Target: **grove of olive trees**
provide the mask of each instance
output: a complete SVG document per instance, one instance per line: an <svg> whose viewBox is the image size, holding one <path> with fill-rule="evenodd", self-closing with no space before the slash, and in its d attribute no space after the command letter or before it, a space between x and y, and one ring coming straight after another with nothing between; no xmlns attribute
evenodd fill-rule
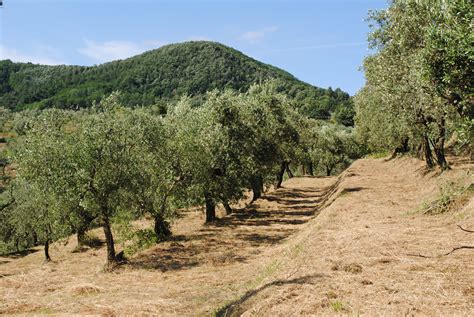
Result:
<svg viewBox="0 0 474 317"><path fill-rule="evenodd" d="M221 203L228 214L232 213L232 204L243 198L246 191L252 191L254 200L261 196L265 188L281 186L286 171L291 177L290 166L311 165L309 172L322 171L327 175L346 166L361 153L359 145L355 143L351 129L311 119L301 115L286 96L277 92L275 82L251 86L247 92L241 93L231 90L209 92L204 103L197 107L188 96L169 106L166 116L153 107L128 108L121 105L119 92L112 94L90 108L77 111L52 109L14 114L5 111L3 117L4 127L9 126L18 136L8 143L9 158L15 169L15 175L5 183L0 214L2 225L0 232L3 250L20 250L38 244L45 245L45 259L50 260L48 247L51 242L76 234L79 244L87 244L87 230L102 227L107 247L107 264L113 264L120 260L116 252L114 232L130 233L132 222L144 216L153 218L152 241L159 242L171 235L170 224L181 208L205 205L205 222L216 221L216 206ZM126 240L137 236L150 239L150 234L142 231L140 235L126 234Z"/></svg>

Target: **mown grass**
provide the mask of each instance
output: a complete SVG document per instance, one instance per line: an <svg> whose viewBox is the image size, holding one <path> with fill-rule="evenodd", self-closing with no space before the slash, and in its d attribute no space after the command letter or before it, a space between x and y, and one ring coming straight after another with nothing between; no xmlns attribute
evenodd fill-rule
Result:
<svg viewBox="0 0 474 317"><path fill-rule="evenodd" d="M452 211L458 207L462 206L474 193L474 184L459 184L452 182L446 182L440 187L440 191L437 197L433 201L426 203L426 202L421 206L420 211L421 213L431 215L435 215L444 213Z"/></svg>

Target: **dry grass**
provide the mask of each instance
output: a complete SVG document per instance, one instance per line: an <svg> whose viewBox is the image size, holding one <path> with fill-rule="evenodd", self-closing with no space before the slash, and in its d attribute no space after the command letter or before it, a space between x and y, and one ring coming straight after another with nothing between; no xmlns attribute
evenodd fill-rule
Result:
<svg viewBox="0 0 474 317"><path fill-rule="evenodd" d="M75 243L53 245L51 252L54 262L42 266L42 252L35 252L20 258L0 258L0 314L40 314L165 315L191 315L232 314L285 316L311 314L325 315L356 314L417 315L474 315L474 267L472 250L461 250L444 258L428 259L407 256L410 252L439 253L459 244L472 244L473 235L459 230L455 224L474 229L474 203L472 197L456 210L440 215L407 214L406 210L413 210L425 200L435 197L440 182L456 179L466 170L457 168L436 177L431 174L423 175L418 171L422 163L407 159L389 161L366 159L357 162L339 178L294 178L287 181L282 189L270 193L249 207L237 210L234 215L224 217L213 225L202 225L203 213L201 209L188 210L173 226L174 238L137 254L127 265L111 272L102 271L106 252L104 247L73 253ZM102 239L99 231L93 233Z"/></svg>
<svg viewBox="0 0 474 317"><path fill-rule="evenodd" d="M332 197L338 197L321 214L299 233L290 239L286 245L288 249L300 244L305 251L296 257L279 258L284 264L280 270L265 282L272 287L259 287L259 293L247 298L237 306L226 307L221 311L230 314L281 316L357 314L378 315L443 315L470 316L474 314L474 298L472 290L474 283L474 265L472 250L460 250L448 256L439 258L423 258L408 256L409 253L420 252L431 254L443 253L458 245L473 244L473 235L459 230L455 224L461 224L467 228L474 229L474 200L471 194L465 203L454 208L448 213L437 215L407 214L406 210L417 208L424 201L437 198L440 183L468 178L472 181L472 174L466 174L466 169L454 166L453 170L438 176L433 172L423 175L420 171L423 163L404 158L388 162L370 159L357 161L344 175ZM286 283L291 280L305 281L300 283Z"/></svg>

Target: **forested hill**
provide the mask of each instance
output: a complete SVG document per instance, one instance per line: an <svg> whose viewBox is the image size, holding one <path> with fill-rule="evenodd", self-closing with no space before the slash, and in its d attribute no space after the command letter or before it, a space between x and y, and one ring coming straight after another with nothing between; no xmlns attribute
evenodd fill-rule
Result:
<svg viewBox="0 0 474 317"><path fill-rule="evenodd" d="M215 89L231 88L242 91L246 91L251 84L275 77L281 84L281 89L297 102L305 114L311 117L325 119L333 113L342 121L353 116L350 96L339 89L324 89L315 87L299 80L283 70L257 61L234 49L215 42L197 41L169 45L126 59L89 67L81 66L54 66L36 65L29 63L16 63L6 60L0 62L0 106L15 110L30 108L74 108L90 106L94 100L99 100L105 95L117 90L122 92L123 103L128 106L162 104L186 94L197 100L201 99L205 92Z"/></svg>

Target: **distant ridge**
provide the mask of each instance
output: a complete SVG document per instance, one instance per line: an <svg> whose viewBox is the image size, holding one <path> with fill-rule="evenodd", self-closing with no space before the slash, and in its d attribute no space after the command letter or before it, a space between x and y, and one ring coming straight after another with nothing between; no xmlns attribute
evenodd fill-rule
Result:
<svg viewBox="0 0 474 317"><path fill-rule="evenodd" d="M291 74L276 67L255 60L234 49L216 42L202 41L193 41L164 46L127 59L110 62L95 66L68 66L64 65L54 66L36 65L29 63L14 63L8 60L0 61L0 106L15 110L30 108L74 108L87 107L113 91L118 90L122 92L123 102L128 106L162 104L177 99L186 94L199 101L208 90L230 88L245 92L252 84L272 78L279 80L282 91L288 94L309 117L327 119L331 113L342 107L350 107L350 96L339 89L334 90L318 88L298 80Z"/></svg>

